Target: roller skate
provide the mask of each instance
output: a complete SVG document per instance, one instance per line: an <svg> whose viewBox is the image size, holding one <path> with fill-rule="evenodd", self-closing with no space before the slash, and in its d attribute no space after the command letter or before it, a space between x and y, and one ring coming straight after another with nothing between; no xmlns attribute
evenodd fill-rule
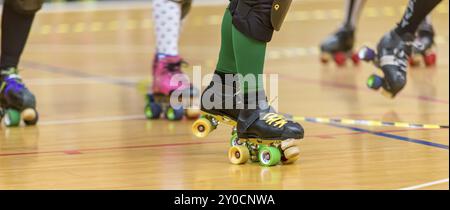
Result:
<svg viewBox="0 0 450 210"><path fill-rule="evenodd" d="M437 58L434 48L435 43L434 42L434 37L435 33L432 25L425 21L420 24L417 33L417 37L415 41L414 40L414 45L411 58L409 60L410 65L414 67L418 66L422 63L422 59L426 67L435 66Z"/></svg>
<svg viewBox="0 0 450 210"><path fill-rule="evenodd" d="M369 62L373 62L377 68L383 71L384 77L373 74L367 79L367 86L373 90L377 90L381 89L383 94L384 95L390 98L394 98L405 86L408 78L406 77L407 71L408 60L412 50L412 43L415 37L411 34L406 34L401 37L394 31L390 31L382 38L377 47L378 54L373 50L367 47L364 47L360 50L359 55L360 59Z"/></svg>
<svg viewBox="0 0 450 210"><path fill-rule="evenodd" d="M321 52L321 57L320 57L322 64L326 64L332 60L339 66L344 66L347 59L351 59L354 65L359 64L359 58L356 53L353 52L354 38L354 30L347 26L345 26L340 28L337 32L330 36L321 44L320 48Z"/></svg>
<svg viewBox="0 0 450 210"><path fill-rule="evenodd" d="M152 91L146 95L146 99L147 103L145 107L145 114L148 119L159 119L163 114L167 120L176 121L181 120L185 116L189 119L197 118L201 113L197 110L184 108L190 105L186 104L182 96L189 96L190 100L198 96L198 89L194 87L189 81L189 78L182 72L181 68L184 63L180 56L167 56L163 58L159 58L156 55L153 66L153 78ZM176 94L178 97L175 104L171 100L171 96L176 96L172 94ZM171 84L171 81L175 76L177 80L176 84Z"/></svg>
<svg viewBox="0 0 450 210"><path fill-rule="evenodd" d="M21 119L27 125L35 125L38 121L38 113L36 109L36 103L35 96L28 90L18 74L17 68L8 68L10 69L1 70L0 75L1 86L0 89L0 115L2 119L3 124L8 127L15 127L20 125Z"/></svg>

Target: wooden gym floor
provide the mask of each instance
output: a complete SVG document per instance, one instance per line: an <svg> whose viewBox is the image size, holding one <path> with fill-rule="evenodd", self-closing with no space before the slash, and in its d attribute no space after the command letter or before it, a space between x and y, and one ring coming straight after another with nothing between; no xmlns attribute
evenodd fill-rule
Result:
<svg viewBox="0 0 450 210"><path fill-rule="evenodd" d="M332 125L321 123L302 122L306 130L306 136L301 145L302 157L296 164L264 168L256 164L230 165L227 158L229 128L224 125L204 140L192 136L190 129L192 121L171 122L164 120L146 121L143 114L144 96L135 88L140 81L149 79L154 37L149 2L143 6L131 7L120 6L96 9L63 8L56 7L39 13L21 64L23 78L37 96L41 120L37 127L0 128L0 189L405 189L449 189L449 130L355 125ZM322 66L319 61L317 48L321 40L335 29L342 17L343 9L342 0L296 1L281 32L277 33L268 50L266 72L279 74L279 110L296 116L340 118L449 125L449 47L448 0L434 11L433 20L437 34L438 64L433 68L415 68L409 70L409 82L405 90L393 101L365 87L365 80L376 69L368 64L339 68L334 65ZM220 22L225 5L196 5L184 27L181 42L182 55L193 65L201 65L205 74L212 72L218 55ZM357 36L358 47L364 44L374 45L400 18L407 0L397 1L368 1L361 19Z"/></svg>

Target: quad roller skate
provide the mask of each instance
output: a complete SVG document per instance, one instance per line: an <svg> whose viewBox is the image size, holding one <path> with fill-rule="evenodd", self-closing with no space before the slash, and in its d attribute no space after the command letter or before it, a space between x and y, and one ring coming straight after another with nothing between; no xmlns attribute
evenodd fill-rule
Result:
<svg viewBox="0 0 450 210"><path fill-rule="evenodd" d="M381 69L385 77L383 77L373 74L367 79L367 86L372 89L377 90L381 89L383 94L384 95L390 98L394 98L404 87L407 81L406 75L407 71L408 60L412 50L412 43L415 37L411 34L406 34L401 37L394 31L391 31L384 35L377 47L378 55L374 50L364 46L360 51L359 54L360 59L369 62L373 62L377 68Z"/></svg>
<svg viewBox="0 0 450 210"><path fill-rule="evenodd" d="M194 134L198 137L205 137L214 130L221 124L226 124L233 127L230 142L230 148L228 152L229 161L233 164L243 164L249 161L258 162L264 166L273 166L280 163L287 164L292 163L299 159L300 151L297 144L297 140L303 138L303 128L297 123L288 120L273 111L270 107L266 109L214 109L206 110L202 105L203 116L194 123L192 129ZM235 100L236 95L232 94L228 100Z"/></svg>
<svg viewBox="0 0 450 210"><path fill-rule="evenodd" d="M10 68L5 70L1 70L0 77L1 81L0 94L0 116L4 125L8 127L15 127L20 125L21 119L27 125L35 125L38 121L39 116L36 107L36 100L34 95L28 90L18 74L17 68Z"/></svg>
<svg viewBox="0 0 450 210"><path fill-rule="evenodd" d="M354 65L359 64L359 58L357 54L353 52L354 38L354 30L349 27L341 27L337 32L330 36L321 44L320 48L321 52L321 56L320 58L322 63L326 64L330 61L334 61L338 66L344 66L347 59L351 59Z"/></svg>
<svg viewBox="0 0 450 210"><path fill-rule="evenodd" d="M156 55L153 66L153 78L152 93L146 94L146 99L147 103L145 107L145 114L148 119L159 119L163 114L167 120L176 121L181 120L185 116L189 119L194 119L199 117L201 111L193 109L184 109L190 104L186 104L181 97L177 98L177 104L171 104L171 96L175 93L180 96L183 95L189 96L191 101L196 97L198 97L198 91L189 81L186 75L182 72L181 68L184 62L179 56L170 56L160 59ZM171 84L171 80L175 75L180 82L176 84Z"/></svg>
<svg viewBox="0 0 450 210"><path fill-rule="evenodd" d="M409 61L410 65L414 67L422 64L422 59L426 67L435 66L437 58L434 48L435 43L434 42L434 37L435 33L432 25L425 21L420 24L417 33L417 37L414 43L411 59L410 57Z"/></svg>

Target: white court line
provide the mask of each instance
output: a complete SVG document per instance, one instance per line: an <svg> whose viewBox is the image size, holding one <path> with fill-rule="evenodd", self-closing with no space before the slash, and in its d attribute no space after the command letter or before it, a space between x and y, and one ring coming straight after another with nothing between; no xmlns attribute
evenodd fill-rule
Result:
<svg viewBox="0 0 450 210"><path fill-rule="evenodd" d="M435 185L444 183L449 182L449 178L445 179L435 181L422 184L412 186L399 189L400 190L414 190L423 188Z"/></svg>
<svg viewBox="0 0 450 210"><path fill-rule="evenodd" d="M103 122L121 121L130 120L141 120L146 119L144 115L142 114L140 115L136 115L116 116L102 117L94 118L74 119L63 120L59 120L43 121L39 122L39 125L59 125L80 124L86 123Z"/></svg>

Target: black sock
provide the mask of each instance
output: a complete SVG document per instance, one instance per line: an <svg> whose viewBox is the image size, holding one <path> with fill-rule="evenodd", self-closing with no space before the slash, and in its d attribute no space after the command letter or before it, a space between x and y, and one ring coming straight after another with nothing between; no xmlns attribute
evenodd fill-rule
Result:
<svg viewBox="0 0 450 210"><path fill-rule="evenodd" d="M3 6L2 23L1 57L0 60L0 69L6 69L11 67L16 68L19 62L19 60L24 48L34 19L34 15L26 15L20 14L16 12L8 6Z"/></svg>
<svg viewBox="0 0 450 210"><path fill-rule="evenodd" d="M420 24L426 17L442 0L410 0L408 4L407 8L402 19L395 29L395 32L401 36L406 33L415 34L415 33L417 29Z"/></svg>

